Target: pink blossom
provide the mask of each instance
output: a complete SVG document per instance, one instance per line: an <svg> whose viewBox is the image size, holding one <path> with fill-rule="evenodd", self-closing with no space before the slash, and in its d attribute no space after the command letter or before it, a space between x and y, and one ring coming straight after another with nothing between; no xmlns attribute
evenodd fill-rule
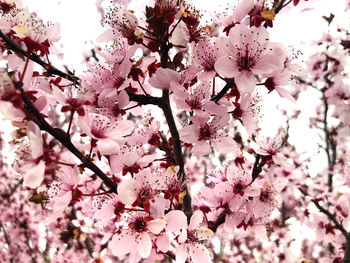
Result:
<svg viewBox="0 0 350 263"><path fill-rule="evenodd" d="M255 75L260 75L264 77L270 77L279 73L283 70L286 57L286 52L283 46L276 43L272 43L268 41L268 33L266 29L262 27L249 29L244 25L237 25L230 30L228 42L225 38L223 45L227 45L227 50L228 56L221 57L215 64L215 68L218 73L227 78L235 78L235 82L240 93L251 93L254 89L256 84Z"/></svg>
<svg viewBox="0 0 350 263"><path fill-rule="evenodd" d="M109 247L113 255L121 258L125 255L135 250L137 251L142 258L146 258L150 255L152 247L152 238L153 234L157 235L164 229L166 222L162 219L154 219L142 213L138 213L129 218L127 227L123 227L120 232L115 234L112 239L109 243Z"/></svg>
<svg viewBox="0 0 350 263"><path fill-rule="evenodd" d="M52 209L52 213L48 220L52 221L58 218L57 217L61 216L67 206L72 202L77 202L81 196L82 192L78 189L78 185L80 181L79 171L77 166L72 167L68 166L60 166L57 172L57 180L52 183L48 191L48 194L50 198L50 205Z"/></svg>
<svg viewBox="0 0 350 263"><path fill-rule="evenodd" d="M229 202L229 206L231 211L238 211L247 199L250 197L258 196L260 192L255 186L251 186L252 178L250 174L240 169L233 165L230 165L227 169L226 174L227 178L227 182L223 182L219 183L215 186L215 191L218 196L229 196L232 198Z"/></svg>
<svg viewBox="0 0 350 263"><path fill-rule="evenodd" d="M212 79L216 74L214 66L218 58L222 56L222 50L217 40L214 44L211 39L205 39L199 41L194 48L194 58L196 63L191 67L198 69L196 70L203 70L203 72L198 76L199 80L206 81L208 81Z"/></svg>
<svg viewBox="0 0 350 263"><path fill-rule="evenodd" d="M84 116L79 118L78 123L81 128L88 136L97 141L97 147L100 153L104 155L108 155L120 153L119 152L120 147L118 142L123 142L123 136L129 135L132 131L134 127L133 122L126 120L121 120L116 123L111 122L107 117L99 114L89 113Z"/></svg>
<svg viewBox="0 0 350 263"><path fill-rule="evenodd" d="M235 150L236 146L237 148L235 141L220 131L229 121L229 116L225 114L226 115L220 115L214 116L209 122L209 116L197 117L193 117L192 120L193 124L183 128L179 131L180 135L180 139L184 142L194 144L192 149L192 153L196 155L205 155L211 153L211 148L207 140L211 143L213 148L217 151L223 153L227 153Z"/></svg>
<svg viewBox="0 0 350 263"><path fill-rule="evenodd" d="M150 154L152 155L144 154L142 153L141 149L135 149L127 147L123 147L118 155L111 155L110 158L110 163L112 172L115 173L122 172L123 175L125 175L129 172L132 174L137 173L142 169L146 167L151 163L153 162L153 160L157 158L157 154Z"/></svg>
<svg viewBox="0 0 350 263"><path fill-rule="evenodd" d="M281 86L285 86L288 85L291 77L288 69L285 68L282 72L278 73L276 76L267 78L264 83L265 87L269 90L269 93L275 90L276 90L280 97L284 97L288 99L293 102L295 102L295 100L286 89L281 87Z"/></svg>
<svg viewBox="0 0 350 263"><path fill-rule="evenodd" d="M211 230L205 227L201 227L204 218L203 213L199 210L195 211L191 218L188 226L187 223L186 216L183 215L183 212L174 210L168 213L166 218L172 218L172 220L167 222L167 227L173 231L180 230L180 233L177 238L179 245L176 249L176 263L184 263L189 256L194 263L211 262L210 255L208 249L201 242L208 240L214 234Z"/></svg>
<svg viewBox="0 0 350 263"><path fill-rule="evenodd" d="M216 104L215 102L210 99L210 83L204 81L195 86L189 87L187 90L180 85L173 85L178 88L174 89L175 95L174 99L179 109L195 112L199 114L204 110L212 114L224 114L228 111L225 106Z"/></svg>
<svg viewBox="0 0 350 263"><path fill-rule="evenodd" d="M138 206L142 204L146 212L149 212L151 208L151 202L159 195L161 190L165 189L165 185L164 178L162 178L161 174L153 174L150 169L144 169L137 174L136 173L132 179L123 180L118 186L118 192L119 198L123 203L127 205Z"/></svg>
<svg viewBox="0 0 350 263"><path fill-rule="evenodd" d="M282 148L283 144L283 138L280 136L276 137L266 137L261 139L259 138L256 139L257 144L253 144L255 151L259 154L263 156L270 156L274 162L276 164L281 165L279 164L284 164L286 162L285 158L281 152L280 152Z"/></svg>
<svg viewBox="0 0 350 263"><path fill-rule="evenodd" d="M174 83L179 83L181 79L180 74L173 70L166 68L167 69L161 68L159 68L153 77L149 79L149 84L155 88L160 89L169 89L174 81Z"/></svg>

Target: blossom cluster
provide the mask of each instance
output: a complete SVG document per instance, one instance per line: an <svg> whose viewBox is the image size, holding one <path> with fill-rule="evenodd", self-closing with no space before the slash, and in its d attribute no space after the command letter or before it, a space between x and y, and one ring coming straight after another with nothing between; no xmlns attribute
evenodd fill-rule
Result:
<svg viewBox="0 0 350 263"><path fill-rule="evenodd" d="M343 40L344 30L338 29L339 39L328 37L319 43L320 51L309 59L305 75L297 75L297 66L285 43L272 42L269 38L275 16L301 5L298 1L277 0L273 1L241 0L219 16L214 14L210 22L203 22L201 11L182 0L152 0L131 11L129 1L112 1L107 8L97 1L105 31L97 39L100 46L86 61L86 72L78 76L69 71L65 72L53 66L49 58L58 54L55 44L60 38L60 24L46 23L36 14L23 7L20 0L0 1L1 59L7 66L0 69L0 113L15 126L9 146L15 155L14 162L2 166L0 207L9 209L0 216L1 243L0 254L2 261L21 262L152 262L172 259L178 262L291 262L318 258L324 262L350 262L350 236L348 218L350 209L347 159L349 90L345 72L348 40ZM313 177L307 171L296 150L288 139L289 133L282 128L276 135L264 136L261 131L260 105L267 96L275 96L280 104L289 103L295 105L299 95L310 86L320 91L322 103L311 122L322 127L328 164L321 176ZM292 250L293 237L291 223L294 219L316 232L317 241L304 240L304 249L297 257ZM326 251L311 249L327 245L331 247ZM329 27L334 17L325 17ZM298 119L297 110L290 119ZM296 80L300 86L291 87Z"/></svg>

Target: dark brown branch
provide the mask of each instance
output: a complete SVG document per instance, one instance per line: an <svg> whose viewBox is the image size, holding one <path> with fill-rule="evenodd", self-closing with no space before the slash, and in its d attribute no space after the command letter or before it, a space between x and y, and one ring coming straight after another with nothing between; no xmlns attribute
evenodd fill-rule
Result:
<svg viewBox="0 0 350 263"><path fill-rule="evenodd" d="M225 211L221 213L213 224L208 226L213 232L216 232L217 228L222 224L226 221L225 220L226 212Z"/></svg>
<svg viewBox="0 0 350 263"><path fill-rule="evenodd" d="M39 56L35 54L31 54L30 56L30 60L31 60L42 66L46 70L49 75L56 75L68 80L69 80L75 83L79 83L80 79L74 75L63 72L49 64L49 63L44 62ZM0 36L5 44L7 45L9 49L23 56L23 57L27 57L28 55L26 51L16 44L1 31L0 32Z"/></svg>
<svg viewBox="0 0 350 263"><path fill-rule="evenodd" d="M262 169L263 165L260 162L261 157L258 153L256 156L256 157L252 171L252 181L251 183L255 181L255 180L259 175L262 171Z"/></svg>
<svg viewBox="0 0 350 263"><path fill-rule="evenodd" d="M1 221L0 222L0 228L2 229L4 236L5 241L8 246L9 251L11 251L11 247L11 243L9 239L5 228ZM10 263L13 263L13 258L11 254L10 261ZM9 253L12 254L11 252Z"/></svg>
<svg viewBox="0 0 350 263"><path fill-rule="evenodd" d="M22 83L15 83L16 88L20 91L23 101L25 104L25 108L29 117L36 122L40 129L49 133L60 142L79 159L84 165L86 167L95 173L113 192L117 193L116 185L111 179L107 177L105 173L103 172L92 162L82 153L74 146L69 137L65 132L59 129L52 127L44 118L32 102L26 95L22 87Z"/></svg>
<svg viewBox="0 0 350 263"><path fill-rule="evenodd" d="M323 100L324 109L323 128L325 139L326 146L325 151L327 156L328 166L329 171L331 171L333 168L335 164L336 160L336 145L332 134L329 130L328 125L328 111L329 107L328 106L328 102L326 97L323 93L322 101ZM330 172L328 174L328 183L327 181L329 193L333 190L333 174Z"/></svg>
<svg viewBox="0 0 350 263"><path fill-rule="evenodd" d="M227 93L229 89L233 87L235 85L234 82L235 81L229 80L226 83L226 84L218 94L211 99L212 101L217 102Z"/></svg>
<svg viewBox="0 0 350 263"><path fill-rule="evenodd" d="M319 210L319 211L327 216L329 220L333 222L335 226L335 228L339 230L343 234L345 238L350 238L350 232L349 234L337 219L335 215L336 214L332 214L326 209L320 205L318 200L313 199L310 201L312 201ZM301 193L305 196L308 196L307 192L301 188L298 188Z"/></svg>
<svg viewBox="0 0 350 263"><path fill-rule="evenodd" d="M346 239L346 245L345 249L344 256L342 263L350 263L350 236L347 236Z"/></svg>
<svg viewBox="0 0 350 263"><path fill-rule="evenodd" d="M161 97L157 97L145 95L138 95L131 92L127 90L126 89L128 96L129 94L129 99L132 101L137 102L142 105L155 105L159 106L162 102L162 98Z"/></svg>

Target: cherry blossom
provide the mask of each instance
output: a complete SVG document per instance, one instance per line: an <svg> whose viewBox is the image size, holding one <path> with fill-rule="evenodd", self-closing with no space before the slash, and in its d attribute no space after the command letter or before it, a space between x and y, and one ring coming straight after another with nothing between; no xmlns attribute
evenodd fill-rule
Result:
<svg viewBox="0 0 350 263"><path fill-rule="evenodd" d="M111 250L114 255L120 258L127 254L136 249L139 254L142 258L146 258L150 255L152 246L151 234L158 234L164 229L166 222L162 219L153 219L150 217L141 213L133 215L128 221L129 221L127 228L123 228L120 232L115 234L112 239L109 245Z"/></svg>
<svg viewBox="0 0 350 263"><path fill-rule="evenodd" d="M193 143L192 153L196 155L203 155L211 153L211 148L207 140L209 140L215 150L219 152L226 153L235 150L236 144L232 138L225 136L218 131L229 121L229 116L227 115L220 116L216 116L208 122L209 118L208 116L198 117L192 117L193 124L183 128L180 131L180 136L181 140L187 143Z"/></svg>
<svg viewBox="0 0 350 263"><path fill-rule="evenodd" d="M79 119L79 124L82 130L89 136L97 141L96 143L97 147L101 154L105 155L118 154L120 149L119 142L123 142L123 136L129 135L133 131L133 126L132 122L125 120L118 121L116 124L112 122L105 116L93 113L90 113Z"/></svg>
<svg viewBox="0 0 350 263"><path fill-rule="evenodd" d="M220 58L215 64L215 68L217 72L227 78L235 78L238 89L241 93L250 93L254 90L256 83L254 75L260 75L266 77L270 77L280 73L283 69L286 56L286 52L280 44L269 42L269 35L267 30L261 27L249 29L244 25L237 25L230 30L229 39L225 39L223 45L227 46L227 51L228 57L225 56Z"/></svg>
<svg viewBox="0 0 350 263"><path fill-rule="evenodd" d="M330 7L317 26L326 33L307 50L308 44L295 46L289 40L297 38L291 30L287 39L277 32L284 29L283 16L293 21L306 19L299 12L321 8L315 1L264 1L244 0L231 3L219 11L219 5L204 13L201 6L178 0L158 0L135 3L129 0L97 1L96 8L104 29L96 40L92 39L87 48L69 52L83 52L84 62L67 63L67 41L54 46L60 39L60 23L46 23L37 12L32 12L18 0L0 0L0 110L1 114L0 145L0 262L190 262L334 262L350 262L349 147L349 74L347 67L350 44L348 28L340 19L349 15L347 11L340 13ZM274 111L266 112L265 103L276 106ZM313 30L312 23L298 30ZM338 0L348 9L346 1ZM285 103L284 98L296 103Z"/></svg>

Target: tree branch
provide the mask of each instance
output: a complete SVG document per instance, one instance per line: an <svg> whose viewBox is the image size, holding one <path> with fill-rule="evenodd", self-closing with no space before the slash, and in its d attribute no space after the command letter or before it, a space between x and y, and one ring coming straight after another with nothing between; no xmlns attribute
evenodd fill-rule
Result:
<svg viewBox="0 0 350 263"><path fill-rule="evenodd" d="M32 102L26 95L24 91L21 83L17 82L15 86L20 92L27 111L28 117L30 118L38 124L41 130L48 132L50 134L60 142L79 159L83 164L97 175L114 193L117 193L116 186L115 182L114 182L92 162L82 153L74 146L69 137L65 132L59 129L52 127L44 118Z"/></svg>
<svg viewBox="0 0 350 263"><path fill-rule="evenodd" d="M227 79L226 84L218 94L212 98L211 99L212 101L217 102L226 94L228 90L234 86L235 84L233 80L228 80Z"/></svg>
<svg viewBox="0 0 350 263"><path fill-rule="evenodd" d="M310 201L312 201L319 210L319 211L327 216L329 220L333 222L335 226L335 228L339 230L343 234L345 238L350 238L350 233L347 232L344 227L340 224L335 215L336 214L331 214L328 210L321 206L317 200L313 199ZM301 188L298 188L301 193L305 196L308 196L307 192Z"/></svg>
<svg viewBox="0 0 350 263"><path fill-rule="evenodd" d="M39 56L35 54L31 54L29 58L33 61L45 68L48 74L51 75L56 75L73 82L79 84L80 80L79 78L71 74L66 73L54 67L48 63L44 62ZM1 31L0 32L0 36L4 42L9 48L11 50L25 57L29 57L28 56L27 52L18 45L16 44L8 37Z"/></svg>

